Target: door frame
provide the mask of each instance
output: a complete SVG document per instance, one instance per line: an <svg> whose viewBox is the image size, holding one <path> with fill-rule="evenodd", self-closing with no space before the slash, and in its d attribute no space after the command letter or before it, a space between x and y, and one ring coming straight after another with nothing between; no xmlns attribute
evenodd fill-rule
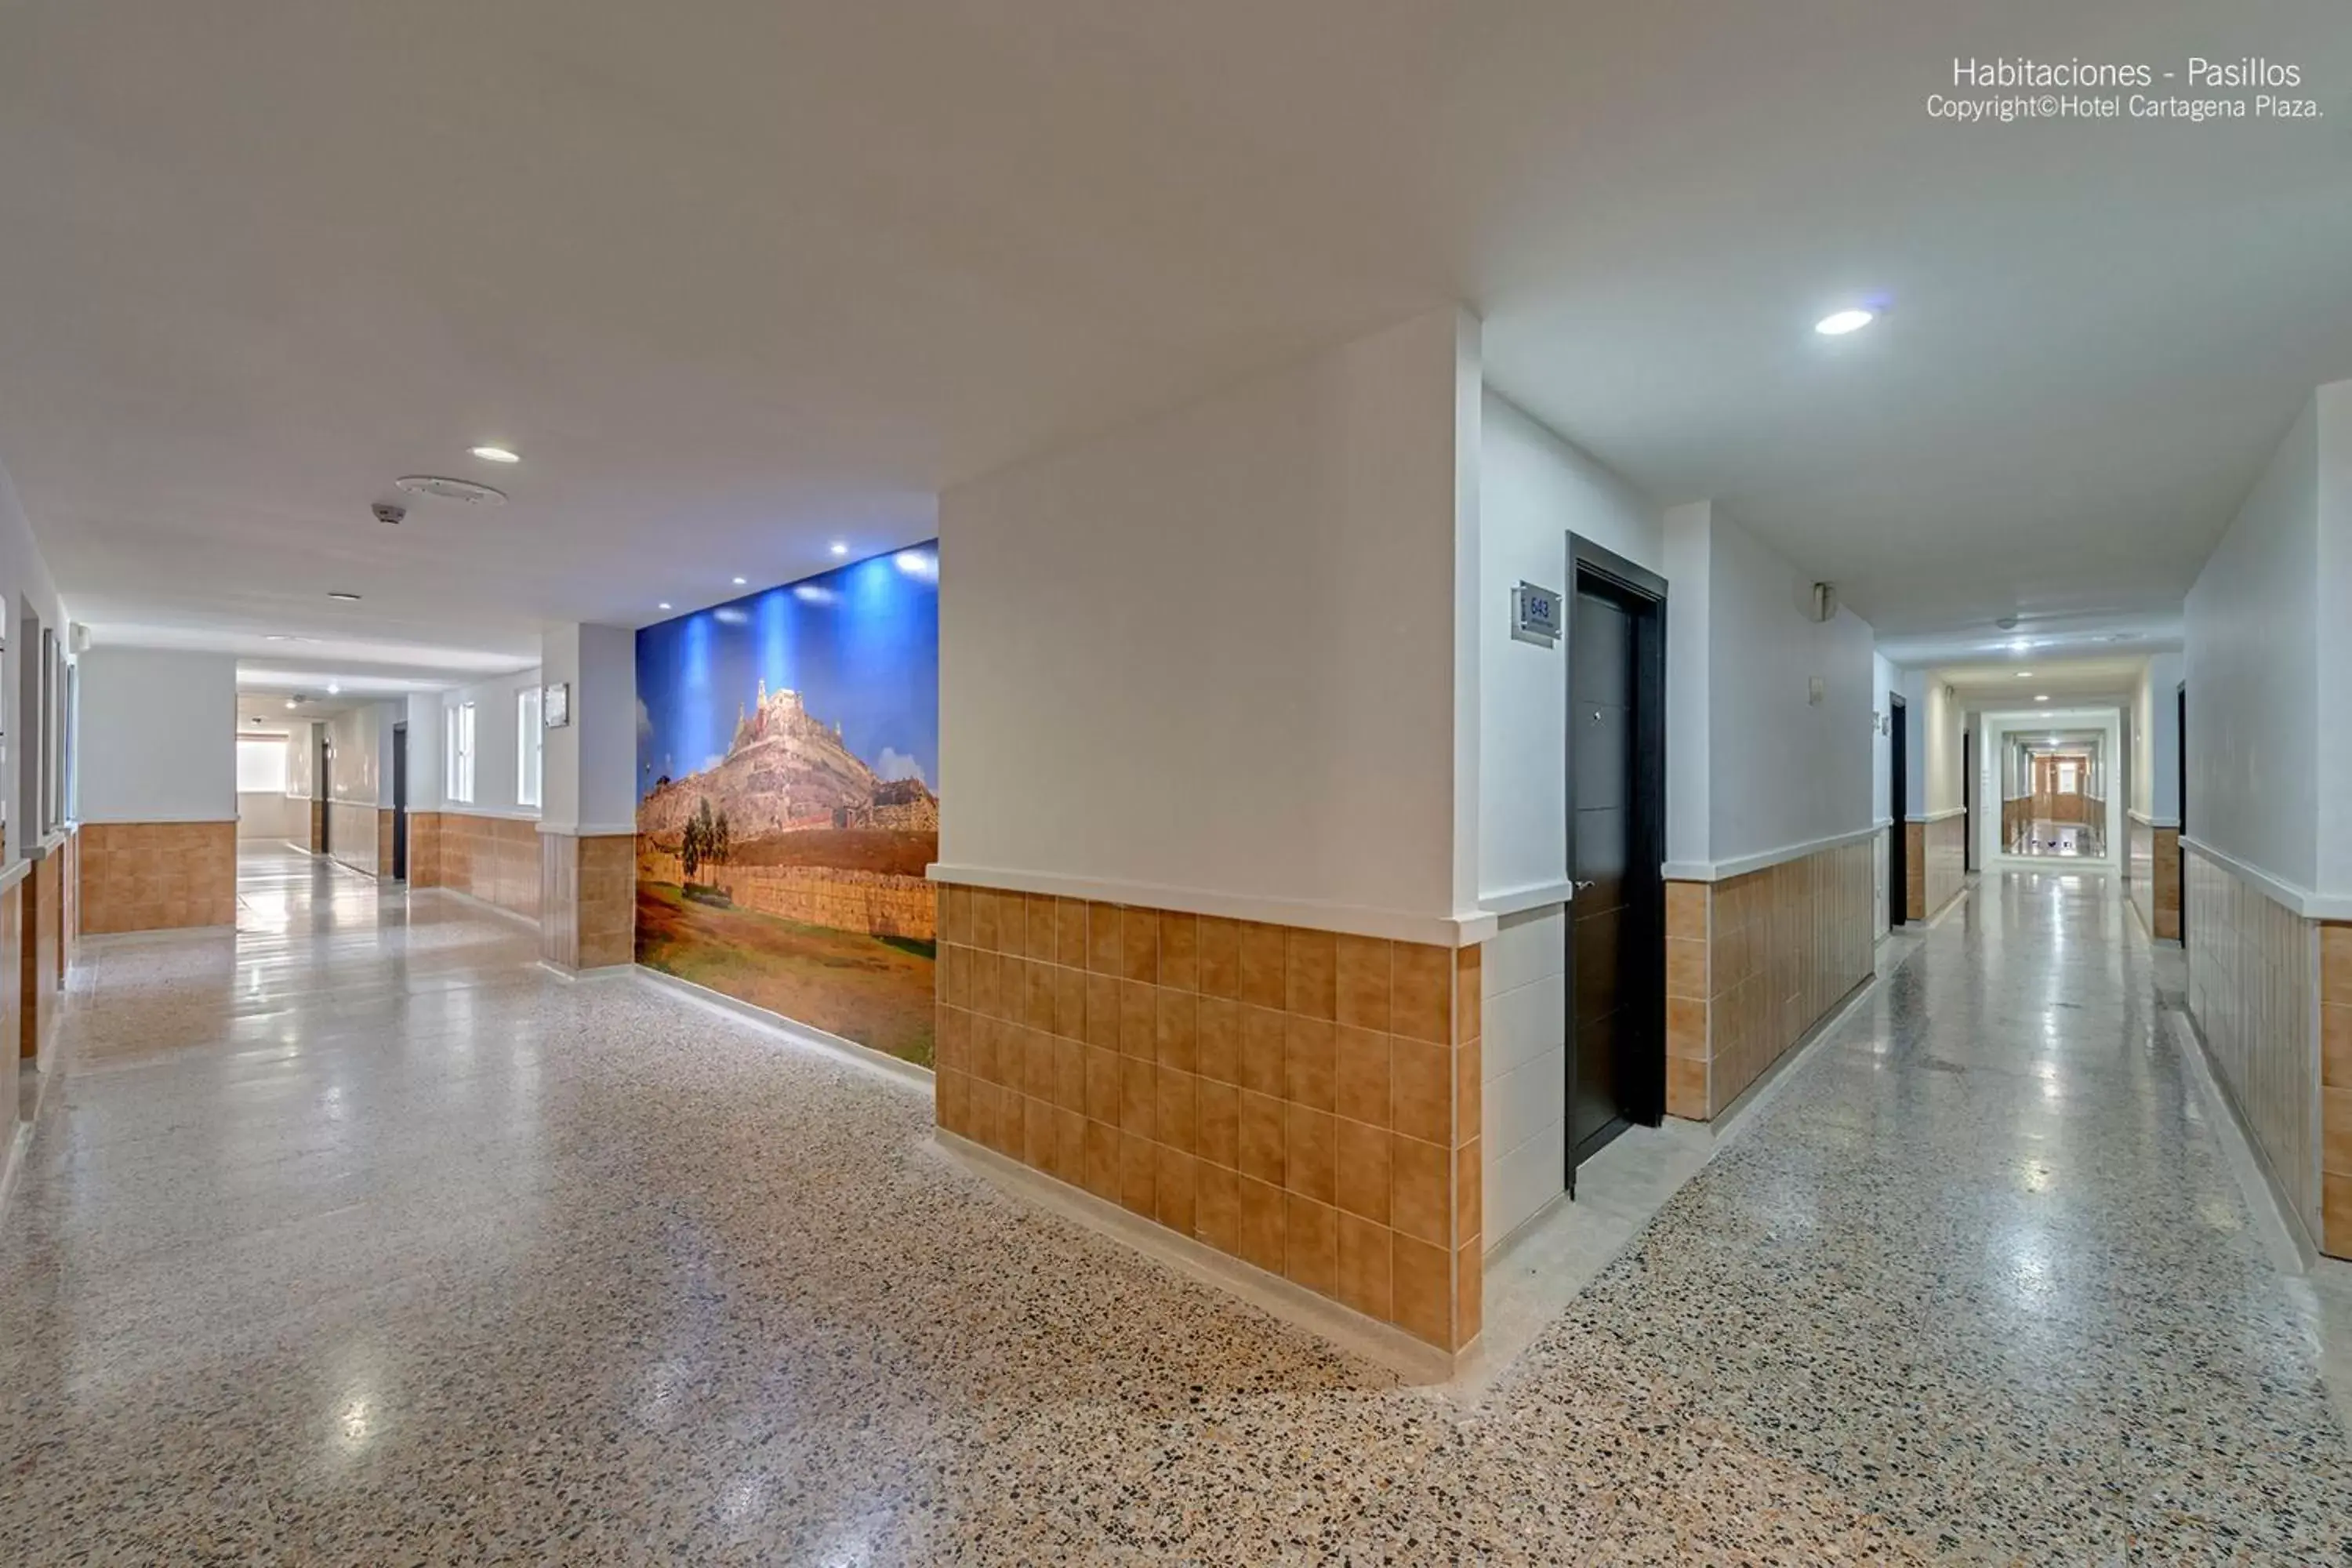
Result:
<svg viewBox="0 0 2352 1568"><path fill-rule="evenodd" d="M1890 808L1892 822L1888 858L1889 929L1907 923L1908 850L1908 703L1900 693L1890 693Z"/></svg>
<svg viewBox="0 0 2352 1568"><path fill-rule="evenodd" d="M1973 836L1973 784L1974 781L1972 746L1974 726L1964 723L1961 733L1961 818L1963 823L1964 872L1977 869L1978 854Z"/></svg>
<svg viewBox="0 0 2352 1568"><path fill-rule="evenodd" d="M1620 1031L1619 1050L1623 1114L1580 1142L1570 1134L1578 1074L1576 945L1572 913L1577 815L1576 725L1564 716L1564 862L1571 889L1562 922L1563 970L1566 980L1563 1134L1567 1191L1573 1199L1578 1168L1631 1124L1659 1126L1664 1119L1666 1061L1664 977L1665 647L1668 588L1664 578L1574 532L1568 534L1569 582L1562 606L1562 651L1572 658L1577 600L1585 583L1593 581L1621 601L1634 627L1633 672L1633 794L1628 832L1626 915L1619 962L1625 967L1625 1016L1633 1027ZM1572 672L1564 668L1561 685L1572 709L1574 689Z"/></svg>
<svg viewBox="0 0 2352 1568"><path fill-rule="evenodd" d="M331 738L324 723L320 723L316 736L316 797L321 804L318 853L323 856L331 854L332 837L331 804L332 797L331 783L332 758Z"/></svg>
<svg viewBox="0 0 2352 1568"><path fill-rule="evenodd" d="M2176 688L2176 747L2177 795L2175 816L2179 913L2178 918L2179 939L2185 952L2189 943L2188 850L2186 844L2189 835L2188 698L2185 679Z"/></svg>
<svg viewBox="0 0 2352 1568"><path fill-rule="evenodd" d="M407 879L408 838L408 726L404 721L393 726L393 764L391 784L394 815L392 864L389 868L390 880L404 883Z"/></svg>

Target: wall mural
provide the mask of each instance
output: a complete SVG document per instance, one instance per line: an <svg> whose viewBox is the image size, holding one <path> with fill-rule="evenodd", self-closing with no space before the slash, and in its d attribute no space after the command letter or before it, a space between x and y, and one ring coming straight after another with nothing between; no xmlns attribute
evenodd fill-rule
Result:
<svg viewBox="0 0 2352 1568"><path fill-rule="evenodd" d="M932 1061L935 897L923 874L938 847L938 553L935 542L885 555L646 627L637 633L638 757L636 955L637 962L855 1041L927 1066Z"/></svg>

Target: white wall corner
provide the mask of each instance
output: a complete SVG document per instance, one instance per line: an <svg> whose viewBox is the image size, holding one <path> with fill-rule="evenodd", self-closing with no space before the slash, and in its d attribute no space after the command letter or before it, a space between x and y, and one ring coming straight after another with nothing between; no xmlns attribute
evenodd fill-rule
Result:
<svg viewBox="0 0 2352 1568"><path fill-rule="evenodd" d="M1710 610L1713 507L1702 500L1671 508L1664 512L1662 526L1664 569L1672 586L1667 615L1666 694L1667 771L1665 857L1669 863L1701 866L1711 860Z"/></svg>

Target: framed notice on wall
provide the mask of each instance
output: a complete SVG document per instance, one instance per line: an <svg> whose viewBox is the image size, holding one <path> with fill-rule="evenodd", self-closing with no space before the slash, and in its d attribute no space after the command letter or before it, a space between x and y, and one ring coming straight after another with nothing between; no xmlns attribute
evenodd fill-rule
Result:
<svg viewBox="0 0 2352 1568"><path fill-rule="evenodd" d="M542 711L544 727L551 730L567 727L569 722L569 682L559 682L547 684L542 690Z"/></svg>

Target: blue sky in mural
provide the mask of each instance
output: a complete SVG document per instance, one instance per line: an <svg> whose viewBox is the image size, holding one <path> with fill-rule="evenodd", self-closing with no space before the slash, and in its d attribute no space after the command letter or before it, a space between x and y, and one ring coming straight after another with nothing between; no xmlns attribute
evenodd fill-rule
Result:
<svg viewBox="0 0 2352 1568"><path fill-rule="evenodd" d="M935 542L880 556L645 627L636 634L638 798L663 775L680 777L716 763L730 745L739 712L755 706L760 683L800 691L807 711L826 723L838 723L847 748L886 779L919 776L936 790L938 739L938 553Z"/></svg>

